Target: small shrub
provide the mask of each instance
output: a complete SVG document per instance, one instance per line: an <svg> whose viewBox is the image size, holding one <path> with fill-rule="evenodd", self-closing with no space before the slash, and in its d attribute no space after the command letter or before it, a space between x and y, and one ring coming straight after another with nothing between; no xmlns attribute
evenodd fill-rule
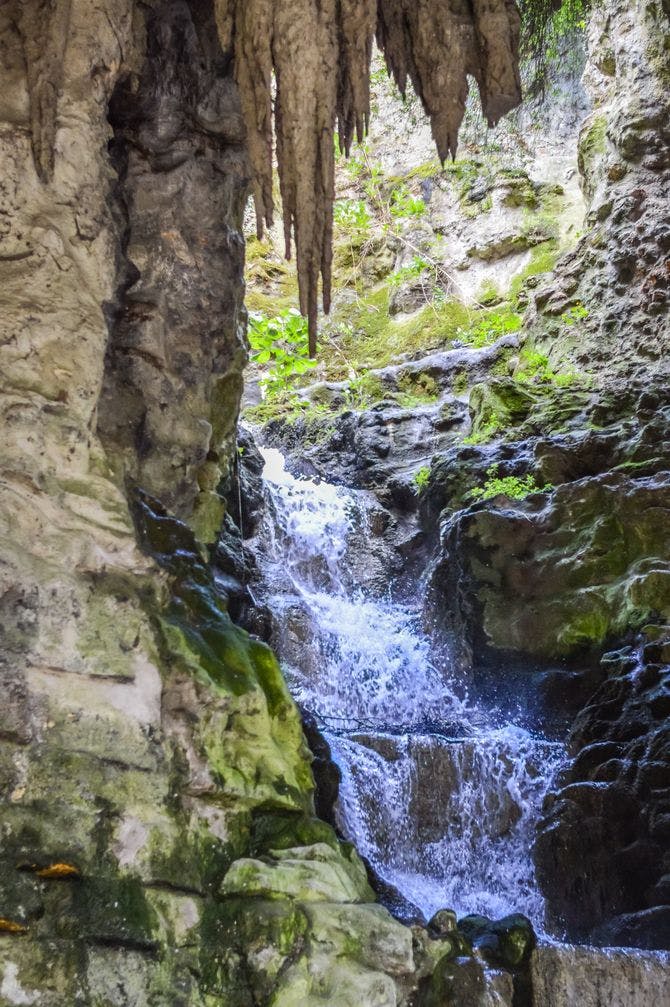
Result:
<svg viewBox="0 0 670 1007"><path fill-rule="evenodd" d="M480 427L476 433L471 434L463 439L464 444L473 446L486 443L492 439L503 427L503 422L501 417L495 413L492 413L488 421Z"/></svg>
<svg viewBox="0 0 670 1007"><path fill-rule="evenodd" d="M353 409L365 409L384 398L384 388L380 378L376 375L364 373L349 381L346 392L347 405Z"/></svg>
<svg viewBox="0 0 670 1007"><path fill-rule="evenodd" d="M393 218L420 217L426 212L426 205L423 199L412 195L407 185L401 184L392 190L389 208L390 213Z"/></svg>
<svg viewBox="0 0 670 1007"><path fill-rule="evenodd" d="M472 489L467 495L472 501L480 501L490 499L500 495L503 495L511 499L523 499L533 493L550 491L554 487L550 484L546 484L542 487L537 484L534 476L530 473L523 477L513 476L499 476L499 464L493 464L487 470L488 478L482 487Z"/></svg>
<svg viewBox="0 0 670 1007"><path fill-rule="evenodd" d="M416 493L419 494L423 492L428 486L430 478L430 467L426 466L422 466L413 476L413 481Z"/></svg>
<svg viewBox="0 0 670 1007"><path fill-rule="evenodd" d="M589 316L589 310L580 302L563 313L560 317L562 322L567 325L573 325Z"/></svg>
<svg viewBox="0 0 670 1007"><path fill-rule="evenodd" d="M368 208L364 200L341 199L335 202L334 207L334 221L343 229L349 231L367 231L370 229L371 219Z"/></svg>
<svg viewBox="0 0 670 1007"><path fill-rule="evenodd" d="M260 313L250 314L248 338L252 351L252 360L259 365L269 365L268 374L260 380L268 395L277 395L285 391L291 383L293 378L302 374L316 366L316 361L308 357L308 331L307 320L295 309L289 309L271 319Z"/></svg>
<svg viewBox="0 0 670 1007"><path fill-rule="evenodd" d="M415 256L408 265L402 267L395 271L389 276L388 281L389 285L394 288L401 286L405 282L413 280L419 276L428 268L429 264L426 260L419 256Z"/></svg>

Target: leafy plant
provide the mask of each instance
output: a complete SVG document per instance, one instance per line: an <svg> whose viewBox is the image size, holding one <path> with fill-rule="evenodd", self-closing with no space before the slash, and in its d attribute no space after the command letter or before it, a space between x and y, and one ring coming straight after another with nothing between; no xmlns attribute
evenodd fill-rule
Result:
<svg viewBox="0 0 670 1007"><path fill-rule="evenodd" d="M302 374L316 366L316 361L308 357L308 332L307 321L297 309L289 309L270 319L261 313L251 313L249 319L249 342L253 352L252 360L259 365L269 365L268 374L260 380L267 394L276 395L286 390L294 377Z"/></svg>
<svg viewBox="0 0 670 1007"><path fill-rule="evenodd" d="M503 312L496 312L488 315L473 326L467 329L462 327L457 329L456 336L464 343L475 348L482 348L493 343L502 336L508 333L515 332L520 329L522 322L521 316L515 313Z"/></svg>
<svg viewBox="0 0 670 1007"><path fill-rule="evenodd" d="M577 322L589 316L589 311L580 301L579 303L567 310L560 316L563 323L567 325L573 325Z"/></svg>
<svg viewBox="0 0 670 1007"><path fill-rule="evenodd" d="M550 491L554 487L549 483L541 487L537 484L535 478L531 473L523 477L499 475L499 464L492 464L487 470L488 478L482 487L474 488L468 493L468 497L475 501L480 501L490 499L500 495L503 495L511 499L523 499L533 493Z"/></svg>
<svg viewBox="0 0 670 1007"><path fill-rule="evenodd" d="M384 398L384 389L380 378L375 374L363 373L350 381L345 392L348 406L354 409L364 409Z"/></svg>
<svg viewBox="0 0 670 1007"><path fill-rule="evenodd" d="M521 54L527 79L527 94L532 98L545 93L551 76L550 69L560 61L562 67L570 72L574 68L570 65L583 47L581 41L593 0L564 0L558 5L550 0L525 0L522 9L522 25Z"/></svg>
<svg viewBox="0 0 670 1007"><path fill-rule="evenodd" d="M365 200L343 199L335 202L334 207L334 220L341 227L346 230L368 231L370 227L371 219Z"/></svg>
<svg viewBox="0 0 670 1007"><path fill-rule="evenodd" d="M390 214L394 218L419 217L423 215L426 210L426 204L422 198L413 196L407 185L403 183L395 187L392 192L389 207Z"/></svg>
<svg viewBox="0 0 670 1007"><path fill-rule="evenodd" d="M480 427L478 431L464 438L463 443L467 445L478 445L489 441L502 429L503 423L502 418L495 413L492 413L488 421Z"/></svg>
<svg viewBox="0 0 670 1007"><path fill-rule="evenodd" d="M390 275L388 279L389 286L394 287L399 287L404 283L420 276L429 266L428 261L417 255L406 265L401 267Z"/></svg>
<svg viewBox="0 0 670 1007"><path fill-rule="evenodd" d="M422 466L413 476L413 481L416 492L420 494L422 492L427 488L430 478L430 467L426 466Z"/></svg>
<svg viewBox="0 0 670 1007"><path fill-rule="evenodd" d="M550 365L548 356L531 349L523 349L520 354L520 363L514 375L515 379L521 383L542 382L552 383L557 387L567 387L579 383L588 383L588 379L574 371L558 373L554 372Z"/></svg>

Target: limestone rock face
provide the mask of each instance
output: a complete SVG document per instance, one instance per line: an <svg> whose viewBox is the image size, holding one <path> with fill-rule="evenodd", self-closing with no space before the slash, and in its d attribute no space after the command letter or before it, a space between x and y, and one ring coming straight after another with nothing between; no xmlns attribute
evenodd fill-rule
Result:
<svg viewBox="0 0 670 1007"><path fill-rule="evenodd" d="M667 62L668 30L667 9L653 1L636 5L601 5L591 18L590 58L584 80L596 106L583 126L580 141L580 166L585 194L590 203L587 232L574 251L564 258L550 284L539 291L535 299L536 316L532 330L537 340L555 358L568 353L577 363L598 361L616 373L666 369L670 342L668 259L670 252L670 226L667 219L667 194L670 183L670 93ZM566 326L561 316L580 303L588 310L578 326Z"/></svg>
<svg viewBox="0 0 670 1007"><path fill-rule="evenodd" d="M0 1002L10 1005L125 1007L250 1007L262 997L285 1003L332 1003L320 988L358 989L359 1002L397 1004L414 968L410 933L371 905L364 869L353 850L342 851L331 829L313 818L310 760L298 716L272 652L233 625L190 524L206 539L222 518L217 486L231 455L245 353L240 332L243 251L239 228L247 176L241 121L228 61L220 48L208 4L177 1L138 5L125 0L36 2L3 4L0 14L0 261L2 304L0 328L0 683ZM294 889L273 902L249 898L243 885L227 891L224 881L236 864L269 859L322 878L321 903L303 907ZM326 936L310 945L305 931L318 928Z"/></svg>
<svg viewBox="0 0 670 1007"><path fill-rule="evenodd" d="M607 945L666 949L670 944L670 860L668 856L670 817L668 799L670 736L670 646L664 636L635 653L631 647L604 657L607 678L578 716L572 731L571 747L576 759L563 776L561 789L548 800L535 852L541 878L556 923L576 936Z"/></svg>
<svg viewBox="0 0 670 1007"><path fill-rule="evenodd" d="M147 56L138 72L122 77L111 97L109 118L115 132L110 151L119 179L112 196L119 224L124 230L117 288L105 307L112 332L106 354L104 385L98 411L98 430L116 466L194 525L205 541L214 537L223 517L215 489L233 454L237 413L245 355L242 310L244 250L240 224L249 181L242 119L235 85L225 68L210 7L200 4L192 16L188 3L157 6L147 18Z"/></svg>
<svg viewBox="0 0 670 1007"><path fill-rule="evenodd" d="M575 371L552 391L550 378L527 381L518 365L475 386L470 393L471 444L453 443L433 463L421 506L424 532L436 544L427 616L445 625L447 637L461 639L460 659L481 686L497 696L515 683L535 715L572 725L570 743L574 762L559 778L545 808L536 850L540 880L556 928L574 940L657 949L670 947L667 827L670 768L667 734L669 584L667 451L670 432L666 377L668 338L666 301L668 164L667 59L661 52L668 24L658 6L604 7L595 16L587 81L597 107L582 134L580 164L589 211L587 232L573 253L560 260L549 286L539 289L527 320L528 339L519 356L543 352L550 365L571 360Z"/></svg>
<svg viewBox="0 0 670 1007"><path fill-rule="evenodd" d="M667 998L668 968L670 962L668 954L634 954L619 950L607 950L599 952L591 948L578 948L565 946L539 948L534 954L531 967L533 993L532 998L533 1007L550 1004L554 1007L571 1007L576 1003L588 1007L597 1007L601 1004L609 1004L613 1007L638 1007L636 1005L662 1003Z"/></svg>

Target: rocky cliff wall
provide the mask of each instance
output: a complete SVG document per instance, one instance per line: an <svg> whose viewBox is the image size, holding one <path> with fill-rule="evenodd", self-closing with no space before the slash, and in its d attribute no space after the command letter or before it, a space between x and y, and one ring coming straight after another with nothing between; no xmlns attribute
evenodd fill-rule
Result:
<svg viewBox="0 0 670 1007"><path fill-rule="evenodd" d="M5 1004L147 1006L352 1003L397 1003L396 979L414 973L411 934L374 905L361 861L312 816L312 776L300 721L271 652L232 625L189 524L206 540L221 520L222 503L214 491L231 458L243 363L240 216L248 180L243 135L229 61L220 50L208 4L173 0L140 6L125 0L36 2L1 6L0 253L2 312L0 347L0 663L3 699L0 709L0 1001Z"/></svg>
<svg viewBox="0 0 670 1007"><path fill-rule="evenodd" d="M601 7L594 15L585 79L596 105L580 135L580 168L588 209L584 236L534 294L524 325L526 355L547 363L544 378L524 382L519 367L472 390L470 408L474 432L484 433L495 416L503 429L479 449L455 449L435 464L425 503L425 522L441 520L442 543L433 575L434 616L451 610L450 630L462 636L467 657L496 690L501 664L541 708L576 718L569 741L575 760L557 782L558 793L549 799L537 849L538 866L555 925L575 939L667 949L670 913L667 860L669 663L667 650L670 584L668 462L670 419L667 394L668 330L667 290L669 241L667 198L669 180L667 14L657 3ZM473 483L484 491L482 502L463 510L464 490ZM567 364L574 369L552 387L551 373Z"/></svg>
<svg viewBox="0 0 670 1007"><path fill-rule="evenodd" d="M218 45L208 4L175 0L150 3L16 0L0 8L2 87L0 94L0 262L3 310L0 343L0 408L5 429L0 450L0 663L4 700L0 709L0 997L8 1004L174 1007L421 1004L447 997L512 999L510 975L486 977L480 961L452 967L447 944L397 924L374 900L360 858L313 817L311 768L298 716L271 652L233 626L200 544L211 539L224 508L216 489L230 462L243 361L240 215L248 177L230 62Z"/></svg>

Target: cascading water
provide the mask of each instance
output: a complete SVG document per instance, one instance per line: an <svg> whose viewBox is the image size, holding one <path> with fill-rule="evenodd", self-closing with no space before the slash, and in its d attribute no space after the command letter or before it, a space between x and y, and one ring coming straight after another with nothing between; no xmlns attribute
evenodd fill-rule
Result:
<svg viewBox="0 0 670 1007"><path fill-rule="evenodd" d="M369 861L376 873L428 918L441 907L499 917L513 911L525 912L542 931L543 903L535 883L531 847L542 800L564 758L564 746L538 738L514 723L504 722L473 701L448 668L433 664L431 642L421 629L417 608L395 602L376 585L363 587L361 572L376 564L375 538L370 522L372 495L290 476L278 451L264 450L265 478L271 503L261 556L265 598L278 619L277 646L295 699L318 718L342 776L336 813L341 830Z"/></svg>

